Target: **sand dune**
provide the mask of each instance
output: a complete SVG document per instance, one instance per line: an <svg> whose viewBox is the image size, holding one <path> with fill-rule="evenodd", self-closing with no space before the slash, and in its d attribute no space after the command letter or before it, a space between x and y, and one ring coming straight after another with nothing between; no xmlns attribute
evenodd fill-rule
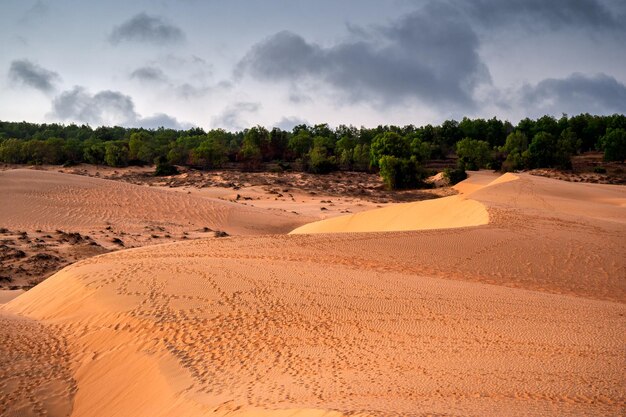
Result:
<svg viewBox="0 0 626 417"><path fill-rule="evenodd" d="M44 407L52 415L67 415L65 405L72 403L72 416L298 416L547 415L622 415L626 400L624 375L626 320L626 229L622 188L571 184L523 175L491 179L479 173L462 186L461 198L486 208L490 223L471 227L396 232L244 236L185 242L125 250L84 260L67 268L1 307L6 320L24 320L25 337L0 332L4 348L21 367L1 369L0 415L37 416ZM60 375L55 387L38 391L36 375ZM41 369L49 362L57 371ZM37 346L59 346L48 351Z"/></svg>
<svg viewBox="0 0 626 417"><path fill-rule="evenodd" d="M370 232L374 231L381 232L454 228L482 225L488 223L489 217L485 206L475 201L458 196L450 196L439 199L392 205L388 207L319 221L301 226L290 233L294 234L364 232Z"/></svg>
<svg viewBox="0 0 626 417"><path fill-rule="evenodd" d="M477 226L486 224L490 221L487 209L484 205L475 200L467 198L469 194L490 185L493 181L502 181L498 175L485 172L476 172L468 179L454 186L460 194L439 199L392 205L388 207L309 223L293 230L290 234L336 233L359 232L379 232L442 229ZM517 179L513 176L505 176L504 181Z"/></svg>
<svg viewBox="0 0 626 417"><path fill-rule="evenodd" d="M626 223L626 216L623 209L626 204L626 193L622 186L567 183L521 174L507 174L500 176L480 172L455 186L461 195L425 201L394 205L380 209L313 222L295 229L291 234L366 232L400 231L457 228L489 224L489 213L495 213L502 209L522 211L527 215L537 213L544 215L552 212L560 216L573 216L598 219L621 223Z"/></svg>
<svg viewBox="0 0 626 417"><path fill-rule="evenodd" d="M95 229L108 226L124 231L132 236L134 232L145 232L146 225L158 225L167 227L170 231L189 230L202 226L225 231L231 234L260 234L283 233L308 220L289 213L264 210L204 197L171 192L167 190L140 186L114 181L47 171L19 169L0 172L0 200L11 203L0 205L0 219L5 226L13 229L32 230L36 229L53 230L57 228L88 233Z"/></svg>

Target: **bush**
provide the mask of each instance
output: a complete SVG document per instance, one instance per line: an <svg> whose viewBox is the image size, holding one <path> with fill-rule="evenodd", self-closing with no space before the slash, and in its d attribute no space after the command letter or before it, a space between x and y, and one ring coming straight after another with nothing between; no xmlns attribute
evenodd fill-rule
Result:
<svg viewBox="0 0 626 417"><path fill-rule="evenodd" d="M443 173L444 177L449 181L450 185L454 185L466 179L467 177L467 173L463 167L458 167L454 169L448 168L444 169Z"/></svg>
<svg viewBox="0 0 626 417"><path fill-rule="evenodd" d="M599 166L597 166L593 168L593 172L595 173L604 174L607 172L606 168Z"/></svg>
<svg viewBox="0 0 626 417"><path fill-rule="evenodd" d="M405 138L394 132L386 132L376 136L372 142L370 148L371 162L371 166L377 167L380 161L383 156L392 156L398 159L404 159L409 157L410 153L410 143Z"/></svg>
<svg viewBox="0 0 626 417"><path fill-rule="evenodd" d="M115 141L111 142L106 142L105 147L105 155L104 159L107 165L114 167L123 167L128 165L128 148L125 142L121 141Z"/></svg>
<svg viewBox="0 0 626 417"><path fill-rule="evenodd" d="M155 159L156 168L155 171L155 176L164 176L175 175L179 173L176 167L168 162L167 158L163 156L160 156Z"/></svg>
<svg viewBox="0 0 626 417"><path fill-rule="evenodd" d="M604 152L604 161L611 161L624 162L626 159L626 130L622 129L612 129L607 131L607 133L599 140L600 147Z"/></svg>
<svg viewBox="0 0 626 417"><path fill-rule="evenodd" d="M309 170L314 173L319 174L326 174L337 170L337 165L335 157L328 157L326 149L322 147L315 146L309 154Z"/></svg>
<svg viewBox="0 0 626 417"><path fill-rule="evenodd" d="M398 189L404 189L417 188L423 185L423 180L425 176L425 172L413 156L411 159L399 158L389 155L383 155L380 159L378 163L380 167L380 174L387 188L391 190Z"/></svg>

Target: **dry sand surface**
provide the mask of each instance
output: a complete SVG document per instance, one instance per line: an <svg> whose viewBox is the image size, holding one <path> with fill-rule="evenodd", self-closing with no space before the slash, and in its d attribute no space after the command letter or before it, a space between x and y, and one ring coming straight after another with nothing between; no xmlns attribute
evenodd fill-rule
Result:
<svg viewBox="0 0 626 417"><path fill-rule="evenodd" d="M169 190L109 180L41 170L15 169L0 172L0 276L0 288L29 288L63 267L78 260L118 249L190 239L237 234L262 234L285 233L297 226L316 219L280 210L260 209L204 196L173 192Z"/></svg>
<svg viewBox="0 0 626 417"><path fill-rule="evenodd" d="M469 206L474 222L434 231L422 217L416 231L248 236L198 240L124 250L83 260L70 266L0 308L2 361L0 365L0 416L259 416L586 415L624 415L626 403L626 257L626 194L622 186L567 183L528 175L496 177L478 172L458 187L462 195L448 201L454 206ZM387 224L385 217L406 218L445 215L423 203L394 211L384 208L370 213L372 223Z"/></svg>
<svg viewBox="0 0 626 417"><path fill-rule="evenodd" d="M60 226L81 232L91 232L98 226L122 230L130 235L143 232L146 225L165 226L168 232L191 231L196 228L206 226L233 234L263 234L282 233L306 221L288 213L277 212L273 213L218 200L174 193L167 190L138 186L121 182L47 171L19 169L0 172L0 199L12 203L0 205L0 219L14 229L52 229Z"/></svg>

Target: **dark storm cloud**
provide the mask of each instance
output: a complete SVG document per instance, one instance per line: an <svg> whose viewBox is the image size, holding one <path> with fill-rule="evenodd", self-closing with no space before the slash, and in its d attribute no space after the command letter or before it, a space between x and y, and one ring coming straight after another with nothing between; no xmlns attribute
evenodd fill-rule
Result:
<svg viewBox="0 0 626 417"><path fill-rule="evenodd" d="M211 119L212 125L216 128L223 128L229 130L240 130L244 128L249 127L243 117L247 113L257 113L261 106L259 103L247 102L237 102L226 107L221 113Z"/></svg>
<svg viewBox="0 0 626 417"><path fill-rule="evenodd" d="M547 112L553 114L558 114L562 113L575 114L586 112L598 114L626 113L626 86L611 76L604 74L599 74L592 76L576 73L562 79L546 79L533 86L525 86L521 91L521 101L524 106L538 115Z"/></svg>
<svg viewBox="0 0 626 417"><path fill-rule="evenodd" d="M138 68L131 73L130 76L131 79L137 79L142 81L157 82L163 82L167 80L167 78L164 73L161 69L157 67L146 66Z"/></svg>
<svg viewBox="0 0 626 417"><path fill-rule="evenodd" d="M9 76L11 80L34 88L44 92L52 92L55 88L54 84L60 80L60 76L55 72L44 68L28 60L15 60L11 62L9 70Z"/></svg>
<svg viewBox="0 0 626 417"><path fill-rule="evenodd" d="M263 81L286 81L294 83L301 80L314 80L323 81L342 93L351 101L373 100L385 104L398 104L407 99L416 99L429 104L467 108L473 107L472 92L480 82L489 82L489 74L478 54L479 40L463 16L448 4L432 2L388 26L362 29L355 40L338 43L333 46L325 47L315 44L292 32L281 32L253 46L237 66L236 76L248 74ZM352 34L360 32L353 29Z"/></svg>
<svg viewBox="0 0 626 417"><path fill-rule="evenodd" d="M474 20L489 27L496 26L510 26L512 22L537 27L543 27L553 29L559 29L565 27L571 27L577 30L583 29L616 30L622 32L626 31L626 26L621 22L620 13L617 9L597 0L509 0L505 1L499 0L471 0L454 2Z"/></svg>
<svg viewBox="0 0 626 417"><path fill-rule="evenodd" d="M185 37L183 31L179 28L157 16L152 16L145 13L140 13L115 28L109 37L109 41L113 44L118 44L123 41L150 43L156 44L173 43L183 41Z"/></svg>

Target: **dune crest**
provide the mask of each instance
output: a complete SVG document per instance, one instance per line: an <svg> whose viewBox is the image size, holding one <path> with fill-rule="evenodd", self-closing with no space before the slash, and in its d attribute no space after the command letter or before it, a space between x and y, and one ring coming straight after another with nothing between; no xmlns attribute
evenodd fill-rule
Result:
<svg viewBox="0 0 626 417"><path fill-rule="evenodd" d="M290 234L335 233L364 232L383 232L440 229L467 227L488 224L489 216L485 206L476 201L459 196L450 196L441 198L410 203L395 204L391 206L333 218L307 224L294 229Z"/></svg>
<svg viewBox="0 0 626 417"><path fill-rule="evenodd" d="M361 232L384 232L457 228L483 225L489 223L489 215L485 206L478 201L468 198L468 195L483 188L517 179L515 175L509 174L497 177L491 173L475 173L468 179L454 186L462 194L437 199L398 204L387 207L319 221L307 224L294 229L290 234L338 233Z"/></svg>

